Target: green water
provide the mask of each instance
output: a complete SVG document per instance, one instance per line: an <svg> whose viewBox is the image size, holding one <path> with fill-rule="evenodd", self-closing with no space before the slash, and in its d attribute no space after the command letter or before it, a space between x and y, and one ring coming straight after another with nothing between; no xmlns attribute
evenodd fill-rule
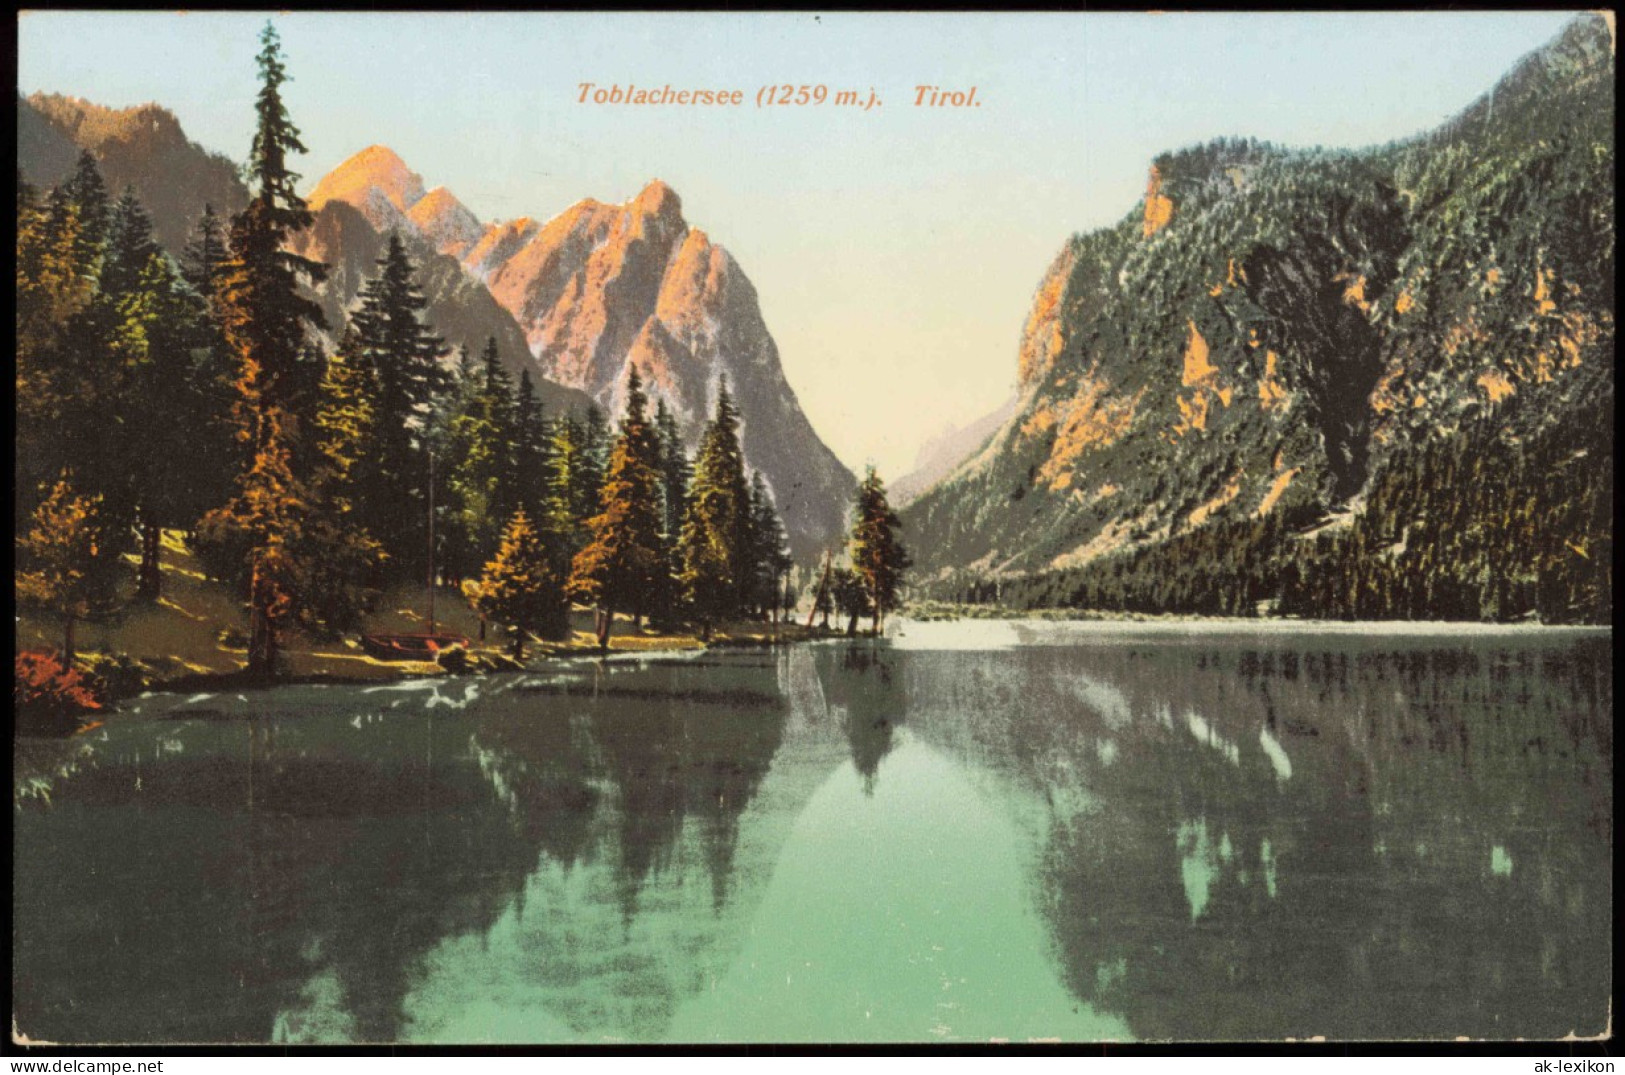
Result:
<svg viewBox="0 0 1625 1075"><path fill-rule="evenodd" d="M1612 698L1607 632L1418 633L1202 630L1023 624L907 624L892 640L571 665L539 674L355 688L296 686L253 695L152 696L83 739L17 743L14 1013L23 1034L63 1042L654 1042L1549 1037L1602 1030L1611 988Z"/></svg>

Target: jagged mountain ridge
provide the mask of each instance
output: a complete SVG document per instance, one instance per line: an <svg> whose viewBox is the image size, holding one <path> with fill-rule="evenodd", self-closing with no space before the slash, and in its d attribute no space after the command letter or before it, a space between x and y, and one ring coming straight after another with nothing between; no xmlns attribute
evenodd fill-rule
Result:
<svg viewBox="0 0 1625 1075"><path fill-rule="evenodd" d="M1017 575L1078 567L1122 551L1149 548L1218 520L1281 515L1339 527L1360 514L1367 485L1385 467L1521 393L1520 422L1561 423L1579 401L1613 389L1612 36L1601 18L1582 16L1450 123L1417 139L1363 151L1299 152L1236 139L1160 156L1151 166L1145 199L1118 225L1071 239L1043 277L1018 349L1021 404L985 449L910 507L903 517L926 580Z"/></svg>
<svg viewBox="0 0 1625 1075"><path fill-rule="evenodd" d="M888 483L889 500L898 509L907 506L985 447L992 436L1007 423L1017 409L1018 397L1012 396L995 410L962 426L948 428L926 442L918 451L913 469Z"/></svg>
<svg viewBox="0 0 1625 1075"><path fill-rule="evenodd" d="M319 183L310 198L324 213L345 204L379 231L398 231L460 263L518 323L525 345L548 377L585 393L613 413L619 410L627 368L636 365L652 392L668 402L692 448L712 410L721 376L726 375L741 415L741 443L748 464L762 473L786 522L793 554L806 561L840 540L855 480L812 429L783 373L775 344L762 319L754 287L729 253L685 221L678 194L658 179L622 206L585 199L543 223L527 218L487 224L475 235L473 215L444 187L427 192L422 179L386 146L371 146L352 157Z"/></svg>
<svg viewBox="0 0 1625 1075"><path fill-rule="evenodd" d="M129 185L152 219L155 238L166 249L179 254L208 203L224 217L247 206L248 192L231 161L188 140L174 114L154 103L114 110L76 97L37 93L17 99L18 165L25 179L42 189L56 184L70 176L82 148L93 152L112 197L116 198Z"/></svg>
<svg viewBox="0 0 1625 1075"><path fill-rule="evenodd" d="M19 169L27 180L44 189L71 175L81 149L91 150L114 198L128 184L151 216L156 240L170 253L179 257L208 203L224 218L248 205L249 192L231 161L188 140L175 116L155 103L115 110L74 97L37 93L17 100ZM497 338L506 368L516 377L523 370L530 370L543 406L555 412L564 409L583 410L592 403L584 394L548 380L530 356L521 330L483 286L463 272L455 258L440 253L435 239L419 238L414 228L451 242L479 224L467 210L431 192L425 197L420 185L413 200L426 205L410 228L399 228L404 212L380 228L342 202L325 202L311 229L294 239L298 252L330 264L330 277L314 291L329 325L328 344L334 343L364 283L375 271L388 229L400 230L420 271L429 323L452 344L478 351L489 337Z"/></svg>

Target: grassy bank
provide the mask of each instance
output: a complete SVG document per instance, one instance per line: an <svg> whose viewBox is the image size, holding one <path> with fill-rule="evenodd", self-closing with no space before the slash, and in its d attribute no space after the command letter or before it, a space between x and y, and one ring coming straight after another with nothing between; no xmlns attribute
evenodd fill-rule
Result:
<svg viewBox="0 0 1625 1075"><path fill-rule="evenodd" d="M243 605L218 584L207 579L178 533L165 532L161 554L163 596L155 603L133 604L99 622L80 622L75 633L80 666L101 676L118 696L144 689L185 689L240 680L246 660L246 615ZM355 635L333 641L291 632L282 640L285 679L354 682L452 674L435 662L377 660L363 651ZM459 592L445 587L436 593L435 630L469 638L470 671L522 668L510 659L507 633L499 625L489 624L481 642L481 619ZM365 620L359 633L413 633L427 630L426 590L420 586L391 590ZM647 625L635 629L630 617L617 616L610 640L610 654L699 649L706 647L695 634L657 631ZM591 609L572 610L570 638L558 642L527 637L524 666L551 658L598 655ZM721 625L712 633L711 646L781 644L825 635L794 624L741 622ZM62 625L51 617L24 611L17 618L18 650L60 650Z"/></svg>

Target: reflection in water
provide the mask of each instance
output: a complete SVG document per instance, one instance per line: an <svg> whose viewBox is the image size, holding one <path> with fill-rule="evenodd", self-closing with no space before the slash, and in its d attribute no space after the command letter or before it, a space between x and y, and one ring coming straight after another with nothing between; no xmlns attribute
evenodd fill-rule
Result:
<svg viewBox="0 0 1625 1075"><path fill-rule="evenodd" d="M1541 1036L1599 1032L1606 1023L1611 919L1611 693L1607 641L1518 649L1495 643L1453 649L1341 638L1325 648L1213 639L1145 645L1036 646L980 662L943 655L913 679L963 703L989 678L1020 677L1027 699L991 720L958 720L939 729L959 750L1038 788L1052 786L1056 767L1069 768L1091 793L1081 805L1056 805L1042 854L1038 884L1062 974L1077 997L1126 1017L1135 1036L1145 1038Z"/></svg>
<svg viewBox="0 0 1625 1075"><path fill-rule="evenodd" d="M842 727L850 747L852 763L862 778L865 794L873 795L880 762L893 747L895 730L908 710L907 698L897 668L900 656L887 649L859 643L836 647L821 647L815 651L815 663L829 703L840 711Z"/></svg>
<svg viewBox="0 0 1625 1075"><path fill-rule="evenodd" d="M900 640L567 666L551 674L352 688L291 687L252 697L154 698L84 740L18 743L15 1014L23 1033L60 1041L480 1041L975 1040L989 1038L1547 1037L1601 1030L1611 984L1612 698L1607 638L1535 633L1475 639L1149 634L1011 624L987 647L936 624Z"/></svg>

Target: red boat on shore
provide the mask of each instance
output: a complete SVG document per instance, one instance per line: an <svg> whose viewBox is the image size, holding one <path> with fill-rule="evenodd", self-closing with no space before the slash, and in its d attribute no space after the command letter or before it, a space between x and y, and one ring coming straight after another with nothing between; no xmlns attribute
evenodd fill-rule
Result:
<svg viewBox="0 0 1625 1075"><path fill-rule="evenodd" d="M361 636L361 646L368 655L381 660L435 661L441 651L458 646L466 647L470 641L464 636L453 634L441 634L420 633L416 634L365 634Z"/></svg>

